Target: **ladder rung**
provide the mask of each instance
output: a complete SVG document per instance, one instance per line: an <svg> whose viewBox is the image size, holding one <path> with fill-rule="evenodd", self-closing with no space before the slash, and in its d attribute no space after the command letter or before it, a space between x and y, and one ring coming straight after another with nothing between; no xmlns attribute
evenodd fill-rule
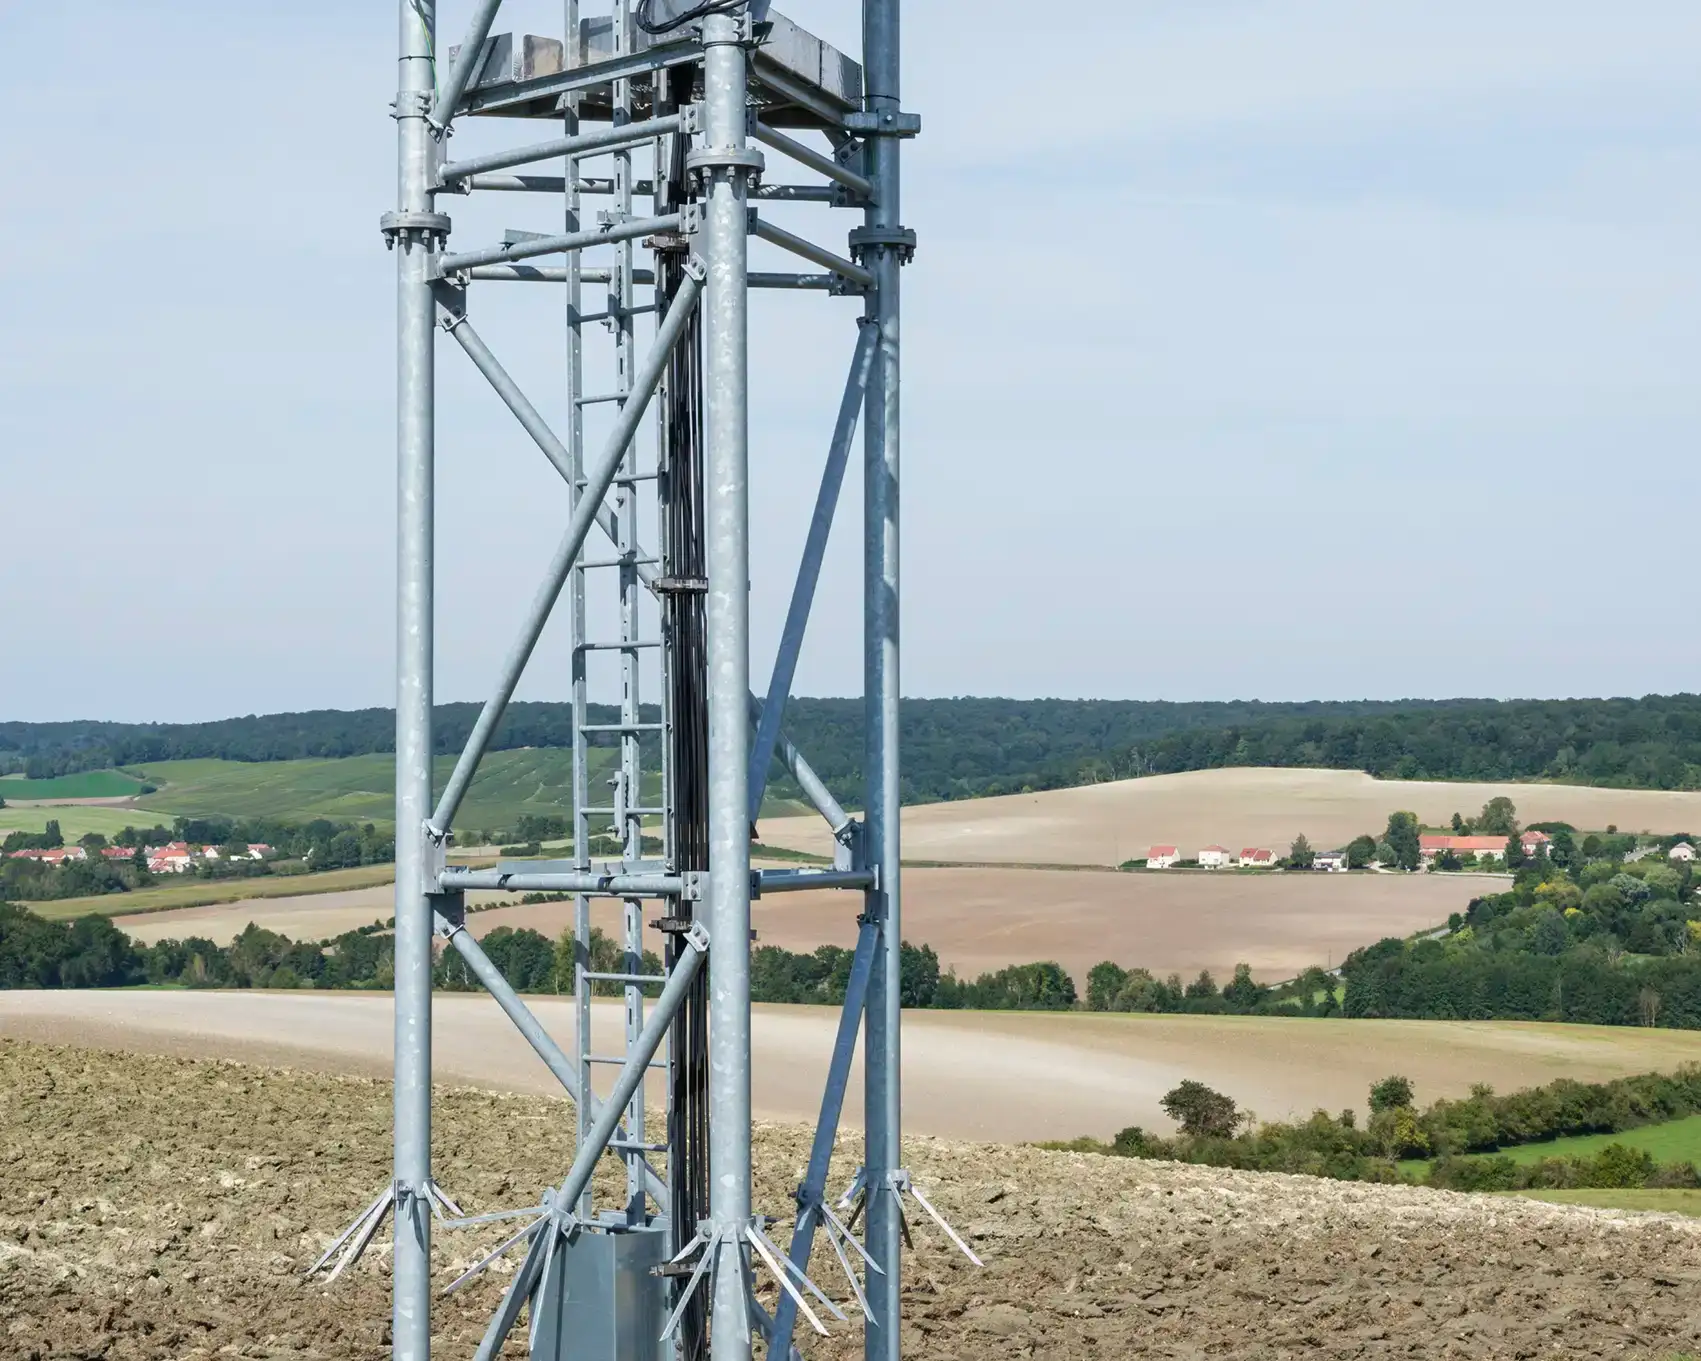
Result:
<svg viewBox="0 0 1701 1361"><path fill-rule="evenodd" d="M655 304L644 304L624 309L609 309L601 312L580 314L579 323L599 322L626 316L632 316L657 311Z"/></svg>
<svg viewBox="0 0 1701 1361"><path fill-rule="evenodd" d="M580 569L609 568L630 565L660 565L660 558L652 556L635 556L626 558L603 559L580 562L575 565Z"/></svg>

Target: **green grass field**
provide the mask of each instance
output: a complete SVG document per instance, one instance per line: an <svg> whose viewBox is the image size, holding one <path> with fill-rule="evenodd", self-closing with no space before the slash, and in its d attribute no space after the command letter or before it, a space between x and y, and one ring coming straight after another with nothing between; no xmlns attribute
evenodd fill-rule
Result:
<svg viewBox="0 0 1701 1361"><path fill-rule="evenodd" d="M1493 1154L1471 1155L1489 1157L1504 1156L1522 1165L1550 1158L1591 1157L1614 1143L1646 1151L1661 1162L1690 1161L1701 1167L1701 1114L1676 1120L1613 1133L1580 1136L1507 1147ZM1429 1160L1407 1160L1398 1164L1401 1176L1417 1182L1426 1178Z"/></svg>
<svg viewBox="0 0 1701 1361"><path fill-rule="evenodd" d="M127 820L134 823L170 822L173 816L274 817L297 822L316 817L387 825L393 820L394 762L391 755L249 763L210 759L151 763L126 769L159 787L156 793L140 798ZM560 747L498 751L487 755L456 820L463 841L485 828L510 829L526 814L565 815L570 806L571 751ZM617 757L612 749L592 750L592 802L607 804L606 778ZM659 796L659 772L651 769L644 780L643 801L653 804ZM786 801L776 800L764 805L764 816L782 816L804 810ZM436 785L440 789L453 769L454 758L441 755L434 763Z"/></svg>
<svg viewBox="0 0 1701 1361"><path fill-rule="evenodd" d="M1645 1212L1666 1212L1701 1217L1701 1190L1686 1189L1597 1188L1593 1189L1554 1189L1503 1193L1552 1203Z"/></svg>
<svg viewBox="0 0 1701 1361"><path fill-rule="evenodd" d="M138 794L143 781L118 770L98 770L42 780L33 780L20 777L0 777L0 797L9 803L16 800L45 800L99 798L125 798Z"/></svg>
<svg viewBox="0 0 1701 1361"><path fill-rule="evenodd" d="M213 760L162 762L132 768L160 788L139 801L139 809L169 822L172 815L276 817L297 822L317 817L388 825L393 819L394 761L389 754L354 757L253 763ZM485 827L510 828L525 814L564 814L570 801L571 752L564 749L531 749L495 752L486 757L457 818L457 826L469 833ZM593 791L603 793L602 776L615 759L612 750L593 750ZM453 768L455 758L442 756L434 762L437 787L442 788ZM646 787L646 799L658 790Z"/></svg>
<svg viewBox="0 0 1701 1361"><path fill-rule="evenodd" d="M1519 1163L1532 1163L1545 1158L1564 1157L1588 1157L1615 1143L1646 1151L1660 1161L1692 1161L1701 1163L1701 1114L1686 1118L1614 1133L1571 1137L1547 1142L1515 1146L1502 1150L1502 1154Z"/></svg>
<svg viewBox="0 0 1701 1361"><path fill-rule="evenodd" d="M49 819L58 821L64 841L72 843L91 831L110 837L119 832L127 825L151 826L158 818L132 808L82 805L66 805L27 808L7 807L0 810L0 838L12 831L43 832Z"/></svg>
<svg viewBox="0 0 1701 1361"><path fill-rule="evenodd" d="M278 875L236 880L207 880L191 878L186 882L166 882L128 893L35 902L28 905L38 916L54 920L65 920L92 914L114 916L171 909L204 906L258 898L273 898L365 888L394 882L393 865L374 865L302 875Z"/></svg>

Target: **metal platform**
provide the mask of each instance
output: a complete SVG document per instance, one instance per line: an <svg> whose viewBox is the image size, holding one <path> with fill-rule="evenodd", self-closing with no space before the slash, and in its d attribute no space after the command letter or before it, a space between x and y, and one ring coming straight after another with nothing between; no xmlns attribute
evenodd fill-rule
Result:
<svg viewBox="0 0 1701 1361"><path fill-rule="evenodd" d="M570 94L578 97L578 115L583 122L610 120L616 104L615 81L702 60L702 44L696 36L665 40L638 31L630 54L615 53L613 16L595 16L580 20L578 49L569 63L561 39L529 34L495 34L485 41L482 58L460 106L463 112L477 115L560 120ZM834 128L863 105L863 73L860 64L782 15L771 12L757 30L758 43L750 52L750 87L769 126L796 128ZM650 113L647 84L634 89L633 113ZM450 48L451 62L458 56L458 47Z"/></svg>

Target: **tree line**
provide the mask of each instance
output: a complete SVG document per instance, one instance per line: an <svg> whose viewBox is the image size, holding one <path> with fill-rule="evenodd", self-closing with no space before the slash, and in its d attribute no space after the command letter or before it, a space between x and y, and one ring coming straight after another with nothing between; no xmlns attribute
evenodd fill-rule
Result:
<svg viewBox="0 0 1701 1361"><path fill-rule="evenodd" d="M1701 1175L1688 1160L1660 1164L1646 1152L1616 1142L1593 1154L1520 1161L1500 1154L1501 1150L1581 1135L1611 1134L1701 1113L1701 1065L1691 1064L1665 1075L1648 1074L1589 1084L1567 1079L1501 1096L1485 1085L1472 1086L1468 1098L1436 1101L1420 1112L1409 1080L1396 1074L1371 1085L1364 1124L1350 1108L1335 1114L1319 1109L1304 1121L1260 1123L1230 1097L1192 1079L1181 1082L1159 1103L1180 1128L1166 1138L1133 1125L1107 1143L1085 1138L1052 1147L1261 1171L1274 1171L1373 1182L1413 1180L1450 1190L1503 1190L1539 1187L1701 1186ZM1420 1172L1408 1168L1413 1160L1429 1160Z"/></svg>
<svg viewBox="0 0 1701 1361"><path fill-rule="evenodd" d="M901 702L905 801L923 802L1043 789L1149 774L1249 765L1353 769L1385 777L1462 780L1551 780L1636 788L1701 788L1701 695L1681 694L1609 699L1257 703L1215 703L987 698L909 699ZM394 750L394 711L379 708L238 717L198 724L0 723L0 771L21 769L38 778L109 767L188 758L258 761L363 755ZM787 704L787 727L838 797L854 801L862 794L862 700L798 697ZM571 745L571 709L566 703L511 704L493 743L496 749ZM446 704L435 710L434 736L439 752L459 751L479 711L476 704ZM612 721L613 707L592 705L593 719ZM796 791L776 772L776 787ZM593 742L613 743L611 734L596 734Z"/></svg>

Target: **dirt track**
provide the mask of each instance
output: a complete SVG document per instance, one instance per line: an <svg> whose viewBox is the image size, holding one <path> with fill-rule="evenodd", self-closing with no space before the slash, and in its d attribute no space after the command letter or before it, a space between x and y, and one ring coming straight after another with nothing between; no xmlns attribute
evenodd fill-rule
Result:
<svg viewBox="0 0 1701 1361"><path fill-rule="evenodd" d="M905 1279L905 1355L920 1361L1061 1356L1418 1357L1665 1356L1701 1343L1701 1223L1405 1189L1378 1188L1006 1148L911 1140L907 1162L945 1214L966 1229L988 1266L969 1268L936 1233L920 1229ZM334 1287L303 1285L300 1273L332 1231L388 1179L390 1096L386 1084L208 1062L115 1056L0 1041L0 1339L18 1361L159 1361L227 1355L290 1361L380 1361L385 1355L388 1283L382 1247ZM438 1094L434 1160L437 1177L473 1211L516 1205L562 1174L571 1108L546 1100L449 1090ZM503 1279L498 1275L434 1307L435 1351L446 1359L470 1356ZM798 1128L757 1129L757 1208L782 1214L806 1147ZM500 1235L488 1228L439 1233L434 1262L440 1281ZM806 1344L811 1359L842 1361L861 1355L860 1328L837 1323L831 1338ZM844 1173L857 1152L847 1139L840 1147Z"/></svg>

